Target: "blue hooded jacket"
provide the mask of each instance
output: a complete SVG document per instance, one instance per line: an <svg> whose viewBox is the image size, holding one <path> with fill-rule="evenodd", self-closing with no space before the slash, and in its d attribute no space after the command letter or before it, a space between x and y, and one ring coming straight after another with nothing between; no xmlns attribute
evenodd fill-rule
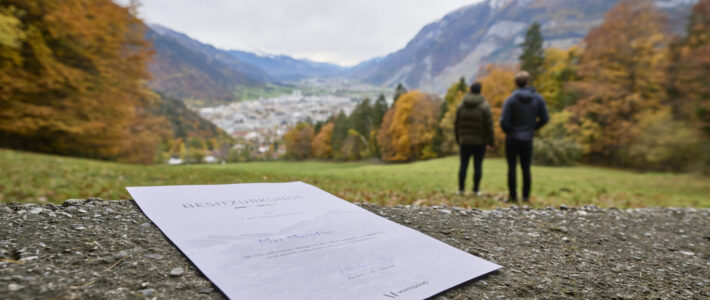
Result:
<svg viewBox="0 0 710 300"><path fill-rule="evenodd" d="M549 119L548 113L545 102L541 95L537 93L533 87L526 87L515 90L511 96L505 101L500 122L501 127L506 134L508 138L523 141L532 141L534 132L546 124Z"/></svg>

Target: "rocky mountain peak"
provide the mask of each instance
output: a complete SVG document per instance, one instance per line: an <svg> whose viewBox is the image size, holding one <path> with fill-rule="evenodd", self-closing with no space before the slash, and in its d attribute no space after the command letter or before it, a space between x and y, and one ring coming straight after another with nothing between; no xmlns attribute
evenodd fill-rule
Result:
<svg viewBox="0 0 710 300"><path fill-rule="evenodd" d="M515 63L520 53L519 45L522 41L526 28L533 22L541 23L547 46L567 48L580 42L590 29L601 23L606 12L620 0L487 0L482 2L462 7L448 14L441 19L424 27L404 48L377 61L369 61L352 69L351 76L370 83L394 87L400 83L410 88L416 88L427 92L442 93L454 82L463 76L472 81L484 66L490 63ZM658 6L668 11L672 22L682 22L684 13L697 0L656 0Z"/></svg>

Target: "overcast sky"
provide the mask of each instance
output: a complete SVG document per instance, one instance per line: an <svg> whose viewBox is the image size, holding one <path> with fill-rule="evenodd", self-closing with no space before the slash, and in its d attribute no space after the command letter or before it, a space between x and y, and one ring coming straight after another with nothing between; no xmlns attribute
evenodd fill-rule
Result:
<svg viewBox="0 0 710 300"><path fill-rule="evenodd" d="M271 54L286 54L294 57L350 65L378 56L382 56L402 48L425 25L441 18L448 13L458 8L482 0L198 0L141 0L142 6L139 11L142 18L149 23L156 23L186 34L193 38L220 48L259 51ZM117 3L127 3L129 0L116 0Z"/></svg>

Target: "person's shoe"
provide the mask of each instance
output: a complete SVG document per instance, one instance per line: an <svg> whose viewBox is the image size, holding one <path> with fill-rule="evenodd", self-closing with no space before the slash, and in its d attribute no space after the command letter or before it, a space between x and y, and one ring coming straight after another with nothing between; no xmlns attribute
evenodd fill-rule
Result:
<svg viewBox="0 0 710 300"><path fill-rule="evenodd" d="M528 197L524 198L523 197L523 202L530 203L530 198Z"/></svg>
<svg viewBox="0 0 710 300"><path fill-rule="evenodd" d="M517 199L513 198L508 198L506 201L506 202L511 203L517 203Z"/></svg>
<svg viewBox="0 0 710 300"><path fill-rule="evenodd" d="M479 197L483 196L483 193L480 191L473 191L473 195L477 197Z"/></svg>

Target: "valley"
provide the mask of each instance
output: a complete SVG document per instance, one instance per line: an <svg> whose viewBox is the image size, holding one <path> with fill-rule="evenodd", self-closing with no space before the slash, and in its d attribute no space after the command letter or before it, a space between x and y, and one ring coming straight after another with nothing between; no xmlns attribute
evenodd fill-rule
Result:
<svg viewBox="0 0 710 300"><path fill-rule="evenodd" d="M216 106L204 107L198 110L200 115L234 137L241 139L242 143L256 144L260 152L265 152L269 145L281 139L288 129L300 122L323 122L340 113L350 114L358 102L366 98L374 100L382 93L391 101L392 90L343 79L321 79L312 78L302 80L288 88L290 92L274 96L263 97Z"/></svg>

